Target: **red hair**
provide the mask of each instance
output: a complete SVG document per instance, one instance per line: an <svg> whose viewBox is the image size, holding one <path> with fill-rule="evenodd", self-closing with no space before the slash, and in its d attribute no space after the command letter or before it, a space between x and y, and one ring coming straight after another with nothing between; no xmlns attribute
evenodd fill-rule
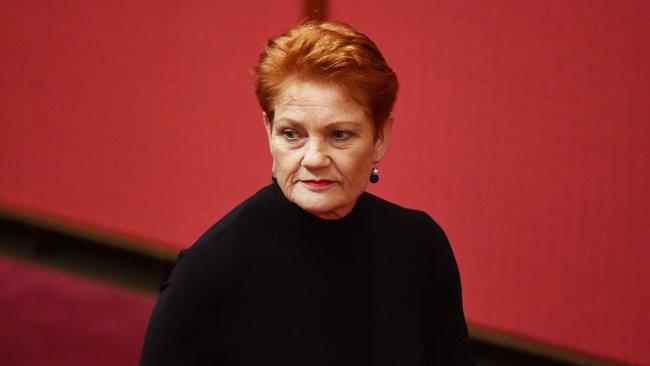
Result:
<svg viewBox="0 0 650 366"><path fill-rule="evenodd" d="M398 83L396 75L386 62L376 45L364 34L344 23L329 21L321 22L311 21L302 24L276 37L269 40L254 70L256 77L256 94L261 107L271 122L273 121L275 100L282 91L283 83L290 78L331 82L340 87L354 100L365 109L368 116L374 123L375 131L380 131L390 115L396 98Z"/></svg>

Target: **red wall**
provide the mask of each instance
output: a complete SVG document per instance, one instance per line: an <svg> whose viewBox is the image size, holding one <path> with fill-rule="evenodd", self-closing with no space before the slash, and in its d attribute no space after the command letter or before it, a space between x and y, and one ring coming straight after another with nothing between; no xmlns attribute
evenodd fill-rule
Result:
<svg viewBox="0 0 650 366"><path fill-rule="evenodd" d="M635 363L650 364L650 288L646 283L650 275L650 193L650 1L412 1L405 4L386 0L348 2L332 1L329 16L354 24L375 39L400 77L401 89L396 109L393 142L382 170L381 194L409 206L423 207L441 222L450 237L461 267L466 313L472 323L595 354Z"/></svg>
<svg viewBox="0 0 650 366"><path fill-rule="evenodd" d="M650 86L650 3L643 1L437 1L413 1L406 4L384 0L329 1L329 17L350 22L375 39L400 78L401 89L396 108L393 140L381 168L382 180L373 190L398 203L427 210L445 227L454 246L462 272L466 312L471 323L605 357L650 365L649 291L643 280L649 278L650 201L649 138ZM55 3L8 1L0 12L2 54L0 61L0 208L54 217L64 221L154 241L175 249L187 246L210 224L270 179L270 161L249 71L267 38L298 22L302 15L302 1L269 5L261 0L247 3L147 1Z"/></svg>
<svg viewBox="0 0 650 366"><path fill-rule="evenodd" d="M159 242L175 249L189 245L205 228L264 183L270 182L270 161L261 115L255 97L251 71L268 37L298 23L303 14L302 1L296 0L273 4L260 0L241 3L233 1L72 1L3 1L0 19L2 54L0 61L0 124L0 206L56 217L65 221Z"/></svg>

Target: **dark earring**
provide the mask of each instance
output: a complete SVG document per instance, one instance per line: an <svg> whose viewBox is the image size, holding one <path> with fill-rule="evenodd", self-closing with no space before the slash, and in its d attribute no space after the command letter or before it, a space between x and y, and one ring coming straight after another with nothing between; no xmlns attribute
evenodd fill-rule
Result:
<svg viewBox="0 0 650 366"><path fill-rule="evenodd" d="M378 182L379 181L379 177L378 173L379 171L377 166L376 163L373 167L371 172L369 181L374 184Z"/></svg>
<svg viewBox="0 0 650 366"><path fill-rule="evenodd" d="M272 179L273 183L277 183L277 179L274 172L272 174Z"/></svg>

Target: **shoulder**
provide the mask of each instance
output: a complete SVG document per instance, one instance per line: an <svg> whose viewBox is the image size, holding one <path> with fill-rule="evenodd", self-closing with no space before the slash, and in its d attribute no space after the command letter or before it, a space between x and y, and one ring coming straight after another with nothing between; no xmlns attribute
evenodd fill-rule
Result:
<svg viewBox="0 0 650 366"><path fill-rule="evenodd" d="M368 209L370 219L369 224L377 233L377 237L384 238L393 242L404 249L410 248L420 254L426 262L434 261L437 267L455 266L455 260L449 240L444 230L429 214L423 211L404 207L367 193L364 202Z"/></svg>
<svg viewBox="0 0 650 366"><path fill-rule="evenodd" d="M265 187L252 196L245 200L221 218L202 234L190 247L183 250L179 253L178 259L170 280L177 280L181 277L191 277L197 280L208 278L220 278L220 276L228 273L239 266L237 262L247 250L246 244L254 242L263 237L264 224L269 216L265 205L260 202L260 197L264 195Z"/></svg>
<svg viewBox="0 0 650 366"><path fill-rule="evenodd" d="M423 234L433 235L446 237L444 232L440 225L427 213L423 211L404 207L369 193L364 193L364 204L368 209L372 217L373 222L378 223L387 224L393 227Z"/></svg>
<svg viewBox="0 0 650 366"><path fill-rule="evenodd" d="M242 202L230 211L205 231L191 247L185 250L185 252L195 251L199 252L219 241L245 233L250 233L251 228L260 227L268 216L267 207L260 202L265 194L268 187L264 187L256 193Z"/></svg>

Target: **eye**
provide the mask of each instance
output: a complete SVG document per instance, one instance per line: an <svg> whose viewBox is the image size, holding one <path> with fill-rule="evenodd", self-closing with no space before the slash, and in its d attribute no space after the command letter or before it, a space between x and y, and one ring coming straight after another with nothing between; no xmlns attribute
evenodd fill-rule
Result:
<svg viewBox="0 0 650 366"><path fill-rule="evenodd" d="M333 132L332 136L335 140L342 141L346 140L350 138L352 134L349 132L347 131L337 130Z"/></svg>
<svg viewBox="0 0 650 366"><path fill-rule="evenodd" d="M299 137L297 131L290 129L283 129L280 134L288 141L294 141L298 139Z"/></svg>

